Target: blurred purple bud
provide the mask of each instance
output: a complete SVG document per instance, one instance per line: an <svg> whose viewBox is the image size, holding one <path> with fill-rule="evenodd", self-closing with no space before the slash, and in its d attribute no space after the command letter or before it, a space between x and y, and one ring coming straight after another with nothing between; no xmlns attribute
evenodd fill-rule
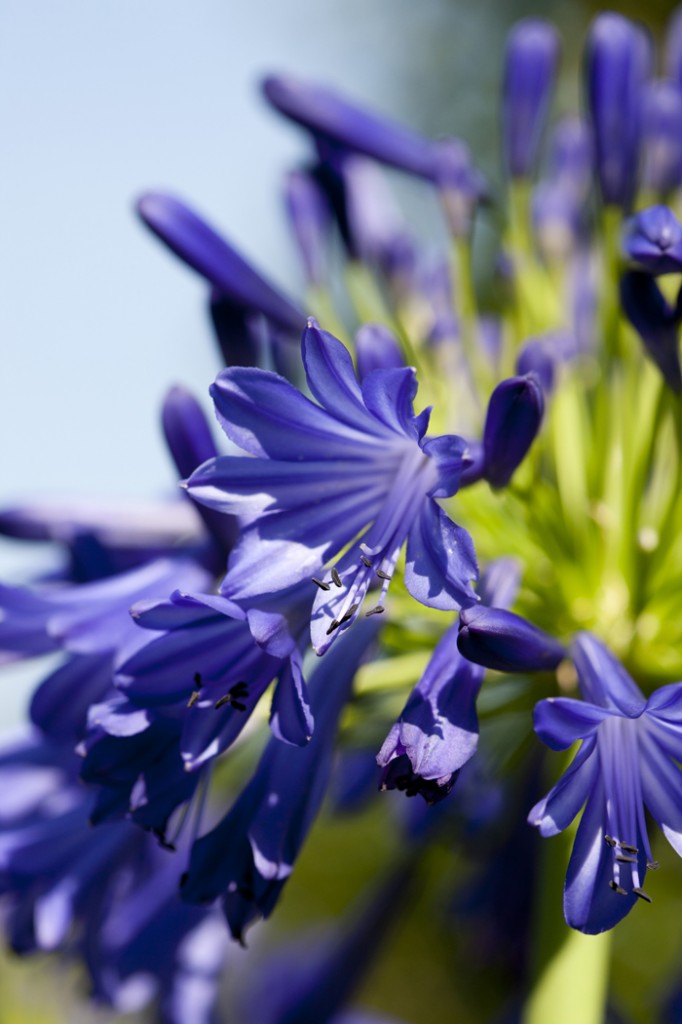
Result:
<svg viewBox="0 0 682 1024"><path fill-rule="evenodd" d="M644 88L649 77L652 60L650 40L644 29L616 12L604 12L594 19L588 37L586 51L587 95L592 127L596 171L604 203L626 208L630 206L636 189L641 137Z"/></svg>
<svg viewBox="0 0 682 1024"><path fill-rule="evenodd" d="M488 188L482 175L474 166L469 148L463 141L455 138L447 138L434 143L434 156L435 178L450 231L454 237L465 237L470 234L477 203L488 195Z"/></svg>
<svg viewBox="0 0 682 1024"><path fill-rule="evenodd" d="M517 595L520 584L522 568L520 563L516 559L509 557L503 557L490 562L481 576L478 591L482 604L490 607L507 608L512 605Z"/></svg>
<svg viewBox="0 0 682 1024"><path fill-rule="evenodd" d="M330 88L303 80L291 75L273 75L263 81L263 90L267 101L281 113L310 131L315 138L344 150L365 155L385 164L430 180L433 176L432 141L389 119L366 110L343 97Z"/></svg>
<svg viewBox="0 0 682 1024"><path fill-rule="evenodd" d="M521 375L534 374L540 382L545 395L551 394L554 388L555 374L555 358L544 339L532 339L524 344L517 357L516 368L517 373Z"/></svg>
<svg viewBox="0 0 682 1024"><path fill-rule="evenodd" d="M407 236L407 230L401 213L388 187L384 174L373 162L363 157L353 156L345 160L342 173L345 189L347 225L354 252L362 259L386 269L393 263L393 247Z"/></svg>
<svg viewBox="0 0 682 1024"><path fill-rule="evenodd" d="M315 178L305 170L297 170L289 173L286 180L285 193L285 202L287 211L303 260L308 281L313 285L321 285L327 278L327 261L326 250L331 224L331 213L324 194Z"/></svg>
<svg viewBox="0 0 682 1024"><path fill-rule="evenodd" d="M554 128L550 139L548 161L548 177L554 182L573 192L577 197L584 198L590 182L592 170L592 148L589 128L586 122L578 116L568 116L558 121Z"/></svg>
<svg viewBox="0 0 682 1024"><path fill-rule="evenodd" d="M485 456L485 477L493 487L498 488L506 486L525 457L539 429L544 409L544 402L541 385L533 374L515 377L502 381L494 390L489 402L484 429L483 443Z"/></svg>
<svg viewBox="0 0 682 1024"><path fill-rule="evenodd" d="M641 338L648 354L658 367L669 387L677 394L682 393L682 370L680 364L678 344L678 331L681 319L680 297L675 310L668 304L651 275L641 271L628 271L621 278L621 301L624 313Z"/></svg>
<svg viewBox="0 0 682 1024"><path fill-rule="evenodd" d="M530 18L520 22L513 27L507 39L504 76L502 119L503 143L507 170L512 178L530 178L537 163L539 150L553 90L559 56L559 40L554 26L540 19Z"/></svg>
<svg viewBox="0 0 682 1024"><path fill-rule="evenodd" d="M682 272L682 226L672 210L668 206L658 205L640 211L626 221L623 231L622 250L626 259L642 270L653 275Z"/></svg>
<svg viewBox="0 0 682 1024"><path fill-rule="evenodd" d="M355 339L358 375L361 381L371 372L376 369L390 369L403 367L405 363L400 347L393 333L384 324L365 324L358 330Z"/></svg>
<svg viewBox="0 0 682 1024"><path fill-rule="evenodd" d="M578 240L581 223L581 205L573 189L555 181L543 181L534 189L532 200L532 215L534 231L542 254L550 261L565 261L573 251Z"/></svg>
<svg viewBox="0 0 682 1024"><path fill-rule="evenodd" d="M259 315L239 307L228 297L213 289L209 305L209 311L214 331L225 366L260 366L262 346L258 328Z"/></svg>
<svg viewBox="0 0 682 1024"><path fill-rule="evenodd" d="M137 203L137 212L147 227L181 259L202 276L220 293L240 308L261 313L278 325L298 334L305 322L305 317L299 310L267 282L205 221L181 201L168 194L157 192L144 193Z"/></svg>
<svg viewBox="0 0 682 1024"><path fill-rule="evenodd" d="M665 49L665 70L668 77L682 87L682 7L678 6L672 15L667 29Z"/></svg>
<svg viewBox="0 0 682 1024"><path fill-rule="evenodd" d="M458 650L470 661L502 672L531 671L552 671L566 656L566 650L557 640L519 616L505 610L479 605L460 612L460 629L458 637Z"/></svg>
<svg viewBox="0 0 682 1024"><path fill-rule="evenodd" d="M677 83L670 81L658 81L650 84L645 93L644 108L644 146L643 185L664 197L682 185L682 90Z"/></svg>

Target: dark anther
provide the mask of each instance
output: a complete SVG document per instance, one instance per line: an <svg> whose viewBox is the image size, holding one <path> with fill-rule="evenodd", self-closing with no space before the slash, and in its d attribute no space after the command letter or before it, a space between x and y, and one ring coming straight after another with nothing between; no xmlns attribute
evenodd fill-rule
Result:
<svg viewBox="0 0 682 1024"><path fill-rule="evenodd" d="M335 619L333 619L326 632L326 635L329 636L333 631L339 627L340 623Z"/></svg>
<svg viewBox="0 0 682 1024"><path fill-rule="evenodd" d="M372 563L368 557L361 553L360 558L363 564L367 567L371 567Z"/></svg>
<svg viewBox="0 0 682 1024"><path fill-rule="evenodd" d="M342 624L348 621L354 616L356 612L359 607L359 603L354 603L349 609L340 620L339 624Z"/></svg>
<svg viewBox="0 0 682 1024"><path fill-rule="evenodd" d="M198 671L194 673L193 680L196 686L200 689L202 685L202 679L201 675Z"/></svg>
<svg viewBox="0 0 682 1024"><path fill-rule="evenodd" d="M176 853L176 848L174 844L166 839L165 834L162 829L151 829L154 835L162 848Z"/></svg>
<svg viewBox="0 0 682 1024"><path fill-rule="evenodd" d="M246 705L241 701L248 696L248 686L243 680L231 686L229 692L217 700L213 708L219 709L229 703L236 711L244 712L247 710Z"/></svg>
<svg viewBox="0 0 682 1024"><path fill-rule="evenodd" d="M378 577L384 580L391 580L391 576L382 570L380 569L376 571L377 578Z"/></svg>
<svg viewBox="0 0 682 1024"><path fill-rule="evenodd" d="M382 614L385 610L384 606L378 605L366 612L366 617L377 614Z"/></svg>
<svg viewBox="0 0 682 1024"><path fill-rule="evenodd" d="M331 576L334 583L337 587L342 588L342 581L338 571L335 567L331 569Z"/></svg>
<svg viewBox="0 0 682 1024"><path fill-rule="evenodd" d="M638 897L648 903L652 903L652 898L641 889L637 887L638 888L633 888L632 892Z"/></svg>
<svg viewBox="0 0 682 1024"><path fill-rule="evenodd" d="M617 841L614 838L607 834L605 834L604 837L605 841L609 846L613 848L617 845Z"/></svg>
<svg viewBox="0 0 682 1024"><path fill-rule="evenodd" d="M317 578L313 577L312 582L316 584L320 589L324 591L328 591L331 589L329 584Z"/></svg>
<svg viewBox="0 0 682 1024"><path fill-rule="evenodd" d="M199 699L200 695L200 690L196 690L192 692L187 704L187 708L193 707Z"/></svg>
<svg viewBox="0 0 682 1024"><path fill-rule="evenodd" d="M659 862L655 861L649 861L646 866L650 870L657 870L660 866Z"/></svg>
<svg viewBox="0 0 682 1024"><path fill-rule="evenodd" d="M619 895L627 896L627 891L623 887L617 884L614 880L610 880L608 884L611 889Z"/></svg>
<svg viewBox="0 0 682 1024"><path fill-rule="evenodd" d="M639 852L638 848L632 845L625 843L620 842L621 849L627 853L633 854L637 855Z"/></svg>
<svg viewBox="0 0 682 1024"><path fill-rule="evenodd" d="M637 858L633 856L624 854L616 854L615 860L621 863L626 863L637 864Z"/></svg>

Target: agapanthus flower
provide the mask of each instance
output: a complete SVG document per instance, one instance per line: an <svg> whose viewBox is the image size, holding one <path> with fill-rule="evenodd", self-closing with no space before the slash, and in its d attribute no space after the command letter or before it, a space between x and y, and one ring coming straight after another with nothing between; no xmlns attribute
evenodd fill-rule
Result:
<svg viewBox="0 0 682 1024"><path fill-rule="evenodd" d="M281 590L308 577L318 586L312 614L312 644L320 655L356 616L371 585L382 584L375 608L380 608L403 545L407 539L405 584L412 595L427 606L453 611L476 602L471 583L478 575L472 542L465 530L453 523L434 499L455 493L466 458L466 443L457 436L425 437L429 412L415 416L411 405L417 389L413 368L374 370L359 385L348 350L336 339L311 321L303 336L302 351L309 387L319 405L306 398L284 379L266 371L234 368L221 373L212 389L218 417L229 438L254 457L227 456L210 461L189 477L188 490L197 500L240 517L242 535L230 559L221 591L230 600L242 602L261 592ZM336 564L326 567L346 548Z"/></svg>
<svg viewBox="0 0 682 1024"><path fill-rule="evenodd" d="M626 221L623 233L622 247L625 258L639 269L656 276L673 273L679 273L682 269L682 225L671 208L661 205L642 209Z"/></svg>
<svg viewBox="0 0 682 1024"><path fill-rule="evenodd" d="M267 917L271 913L294 866L296 858L319 811L330 777L338 718L349 696L354 674L369 645L376 638L378 624L370 621L362 623L340 642L338 654L331 663L327 658L319 663L310 681L311 705L316 725L314 735L303 749L285 745L275 738L269 742L253 775L228 813L216 827L196 841L192 849L188 871L183 880L182 895L190 903L208 903L220 897L232 935L241 940L246 927L259 916Z"/></svg>
<svg viewBox="0 0 682 1024"><path fill-rule="evenodd" d="M682 855L682 811L679 763L682 758L682 682L663 686L646 699L627 672L604 645L590 633L578 633L571 651L584 699L552 698L540 702L533 713L536 733L553 750L566 750L579 740L583 742L573 762L550 793L531 810L528 821L548 837L565 830L584 804L566 878L563 909L569 925L590 935L611 928L628 913L639 899L650 900L643 887L647 870L657 867L651 852L644 811L646 807L678 854Z"/></svg>

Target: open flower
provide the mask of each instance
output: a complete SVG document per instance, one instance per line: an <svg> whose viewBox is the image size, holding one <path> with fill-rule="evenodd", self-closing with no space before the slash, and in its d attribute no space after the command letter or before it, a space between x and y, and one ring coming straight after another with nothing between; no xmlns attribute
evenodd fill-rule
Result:
<svg viewBox="0 0 682 1024"><path fill-rule="evenodd" d="M677 853L682 855L682 805L679 768L675 762L682 760L682 683L667 685L655 691L647 701L621 665L593 635L582 632L574 641L573 656L585 701L563 698L543 700L535 708L535 730L550 748L561 751L581 739L582 745L572 764L549 794L531 810L528 821L548 837L563 831L585 804L568 869L564 894L564 912L568 925L592 935L612 927L628 913L638 898L651 901L642 888L647 868L654 868L644 814L645 805Z"/></svg>
<svg viewBox="0 0 682 1024"><path fill-rule="evenodd" d="M308 384L319 405L312 402L282 378L265 370L232 367L220 374L212 389L218 417L229 438L255 458L228 456L210 460L193 473L187 484L191 496L209 506L239 516L243 533L230 559L221 592L232 601L245 602L256 594L277 591L311 576L318 589L312 616L312 642L318 654L324 653L338 633L355 619L371 584L380 583L379 609L402 548L407 539L405 583L410 593L424 604L443 610L457 610L477 601L470 582L478 576L472 538L446 515L434 499L454 494L467 459L465 442L456 435L425 439L429 412L414 416L412 404L416 392L415 371L409 367L372 371L359 385L349 353L341 343L311 320L303 336L302 349ZM338 563L327 570L330 561L346 549Z"/></svg>

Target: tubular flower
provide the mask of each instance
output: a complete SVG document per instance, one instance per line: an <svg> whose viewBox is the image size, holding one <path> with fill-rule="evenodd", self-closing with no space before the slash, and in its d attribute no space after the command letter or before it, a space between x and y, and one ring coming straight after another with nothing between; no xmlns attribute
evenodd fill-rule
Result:
<svg viewBox="0 0 682 1024"><path fill-rule="evenodd" d="M572 652L584 701L560 698L543 700L535 707L535 729L541 740L554 750L563 750L579 740L583 743L572 764L549 794L531 810L528 820L546 837L562 832L585 804L568 869L564 894L564 912L568 925L592 935L613 927L640 899L651 902L643 888L646 870L657 867L651 853L644 811L646 807L678 854L682 854L682 804L678 763L682 758L682 682L660 687L646 701L637 686L613 655L590 633L577 635Z"/></svg>
<svg viewBox="0 0 682 1024"><path fill-rule="evenodd" d="M230 558L221 593L231 600L245 602L260 592L280 590L311 576L318 588L312 615L312 645L322 655L342 629L354 620L371 585L380 582L379 609L403 545L407 541L405 581L408 591L422 603L442 610L456 610L476 603L471 583L478 575L472 541L466 531L452 522L434 499L454 494L467 461L466 443L456 435L425 439L429 411L414 416L412 403L417 388L413 368L374 370L359 384L346 347L311 321L303 336L302 349L308 384L319 405L306 398L282 378L266 371L231 368L220 374L212 390L218 418L229 438L256 458L228 456L208 461L192 474L187 484L190 494L200 502L240 517L242 535ZM345 549L335 566L329 563Z"/></svg>

